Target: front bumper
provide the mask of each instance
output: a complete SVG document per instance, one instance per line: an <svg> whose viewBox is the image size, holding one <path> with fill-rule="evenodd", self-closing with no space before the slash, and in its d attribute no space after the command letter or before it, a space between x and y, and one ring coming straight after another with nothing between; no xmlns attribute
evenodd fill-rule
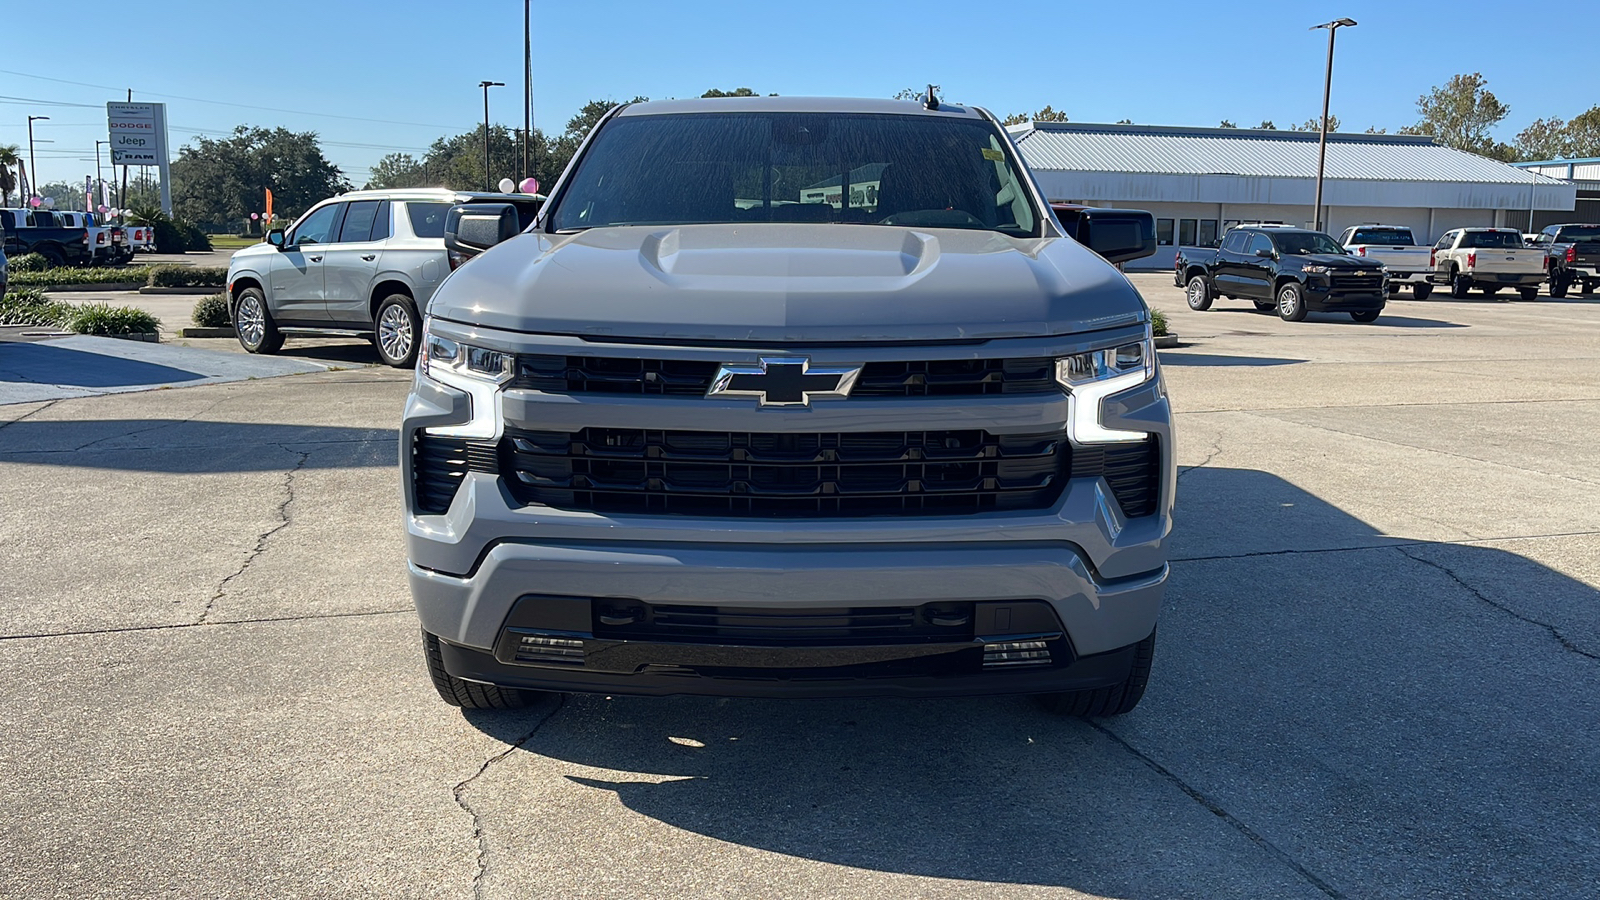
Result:
<svg viewBox="0 0 1600 900"><path fill-rule="evenodd" d="M1387 291L1382 291L1375 293L1350 293L1331 291L1325 286L1312 283L1304 286L1303 296L1308 310L1319 312L1344 312L1374 310L1381 310L1387 304Z"/></svg>

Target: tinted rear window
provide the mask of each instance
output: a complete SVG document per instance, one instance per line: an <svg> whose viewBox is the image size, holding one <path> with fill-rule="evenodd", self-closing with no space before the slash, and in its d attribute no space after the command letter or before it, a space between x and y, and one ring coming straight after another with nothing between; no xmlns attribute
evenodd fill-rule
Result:
<svg viewBox="0 0 1600 900"><path fill-rule="evenodd" d="M1376 245L1409 246L1415 244L1412 232L1407 229L1357 229L1349 243L1360 245Z"/></svg>
<svg viewBox="0 0 1600 900"><path fill-rule="evenodd" d="M1573 226L1561 228L1555 240L1559 242L1584 243L1600 243L1600 226Z"/></svg>
<svg viewBox="0 0 1600 900"><path fill-rule="evenodd" d="M450 204L441 202L408 201L407 210L414 234L419 238L443 238L445 231L445 220Z"/></svg>
<svg viewBox="0 0 1600 900"><path fill-rule="evenodd" d="M1521 234L1513 232L1468 232L1463 235L1460 247L1467 248L1520 248L1524 246Z"/></svg>

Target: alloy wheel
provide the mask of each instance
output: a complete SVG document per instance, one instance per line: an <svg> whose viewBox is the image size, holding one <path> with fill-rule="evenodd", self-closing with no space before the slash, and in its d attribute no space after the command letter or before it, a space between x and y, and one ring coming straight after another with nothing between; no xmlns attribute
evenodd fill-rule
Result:
<svg viewBox="0 0 1600 900"><path fill-rule="evenodd" d="M414 339L411 319L403 307L396 304L386 308L381 315L378 325L379 344L384 353L389 359L402 360L408 356Z"/></svg>
<svg viewBox="0 0 1600 900"><path fill-rule="evenodd" d="M239 336L249 346L258 346L264 340L266 324L265 315L259 300L253 295L247 295L241 300L235 315L236 327Z"/></svg>

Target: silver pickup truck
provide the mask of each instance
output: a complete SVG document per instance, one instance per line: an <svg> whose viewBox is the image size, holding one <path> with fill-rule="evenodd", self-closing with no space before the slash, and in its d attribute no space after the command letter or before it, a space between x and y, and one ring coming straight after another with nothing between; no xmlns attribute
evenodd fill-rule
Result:
<svg viewBox="0 0 1600 900"><path fill-rule="evenodd" d="M476 709L521 706L540 691L809 697L1034 693L1064 713L1107 716L1131 710L1146 690L1165 580L1175 481L1172 417L1144 301L1112 263L1154 253L1154 224L1147 212L1098 223L1083 245L1064 233L1001 125L985 111L950 104L767 97L638 103L613 109L594 129L531 226L521 230L510 207L461 205L450 212L445 240L453 252L477 252L442 284L429 302L421 355L400 432L409 577L432 681L446 702Z"/></svg>
<svg viewBox="0 0 1600 900"><path fill-rule="evenodd" d="M1373 224L1348 227L1338 241L1351 255L1381 263L1387 271L1389 293L1394 293L1400 286L1410 286L1416 300L1427 299L1433 288L1429 280L1431 265L1431 248L1425 245L1417 245L1410 227Z"/></svg>

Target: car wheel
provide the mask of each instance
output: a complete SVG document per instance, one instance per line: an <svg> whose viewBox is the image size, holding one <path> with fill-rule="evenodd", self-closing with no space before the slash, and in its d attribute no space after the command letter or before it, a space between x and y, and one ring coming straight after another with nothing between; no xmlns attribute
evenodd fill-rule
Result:
<svg viewBox="0 0 1600 900"><path fill-rule="evenodd" d="M526 707L541 698L545 692L525 690L467 681L451 675L444 669L440 639L424 631L422 635L426 664L431 679L441 698L450 705L466 709L514 709Z"/></svg>
<svg viewBox="0 0 1600 900"><path fill-rule="evenodd" d="M1276 306L1275 302L1270 300L1252 300L1256 310L1263 312L1271 312L1275 310Z"/></svg>
<svg viewBox="0 0 1600 900"><path fill-rule="evenodd" d="M52 247L47 246L34 251L44 258L50 269L65 267L65 260L60 251Z"/></svg>
<svg viewBox="0 0 1600 900"><path fill-rule="evenodd" d="M1434 287L1430 284L1415 284L1413 287L1413 296L1415 300L1426 300L1430 295Z"/></svg>
<svg viewBox="0 0 1600 900"><path fill-rule="evenodd" d="M1453 270L1450 277L1451 297L1458 299L1462 299L1466 298L1471 287L1471 280L1467 276L1463 275L1458 271Z"/></svg>
<svg viewBox="0 0 1600 900"><path fill-rule="evenodd" d="M1186 288L1186 299L1190 308L1196 311L1204 311L1210 308L1214 298L1205 278L1197 275L1188 280Z"/></svg>
<svg viewBox="0 0 1600 900"><path fill-rule="evenodd" d="M1550 280L1549 293L1552 298L1563 298L1567 296L1569 284L1566 280L1556 276L1552 276Z"/></svg>
<svg viewBox="0 0 1600 900"><path fill-rule="evenodd" d="M1520 296L1523 301L1535 301L1538 297L1538 286L1518 288Z"/></svg>
<svg viewBox="0 0 1600 900"><path fill-rule="evenodd" d="M1589 295L1593 294L1598 283L1594 281L1584 281L1581 287L1581 293L1584 295Z"/></svg>
<svg viewBox="0 0 1600 900"><path fill-rule="evenodd" d="M1359 323L1370 323L1374 322L1380 317L1382 310L1379 309L1354 311L1349 314L1353 320Z"/></svg>
<svg viewBox="0 0 1600 900"><path fill-rule="evenodd" d="M1301 285L1293 281L1285 283L1278 288L1276 306L1279 317L1285 321L1297 322L1305 319L1307 314Z"/></svg>
<svg viewBox="0 0 1600 900"><path fill-rule="evenodd" d="M281 349L285 337L278 331L269 311L263 292L259 288L251 287L241 291L233 312L233 321L239 342L249 353L272 354Z"/></svg>
<svg viewBox="0 0 1600 900"><path fill-rule="evenodd" d="M414 302L410 296L397 293L385 297L378 306L374 322L374 343L383 362L391 366L404 368L414 366L421 339L421 322Z"/></svg>
<svg viewBox="0 0 1600 900"><path fill-rule="evenodd" d="M1484 295L1488 297L1495 297L1500 291L1502 286L1496 285L1492 285L1490 286L1486 286L1481 289Z"/></svg>
<svg viewBox="0 0 1600 900"><path fill-rule="evenodd" d="M1084 717L1121 715L1131 711L1137 706L1145 692L1152 666L1156 635L1154 631L1149 637L1135 645L1133 664L1127 679L1117 685L1084 691L1063 692L1035 695L1037 701L1046 709L1057 714Z"/></svg>

